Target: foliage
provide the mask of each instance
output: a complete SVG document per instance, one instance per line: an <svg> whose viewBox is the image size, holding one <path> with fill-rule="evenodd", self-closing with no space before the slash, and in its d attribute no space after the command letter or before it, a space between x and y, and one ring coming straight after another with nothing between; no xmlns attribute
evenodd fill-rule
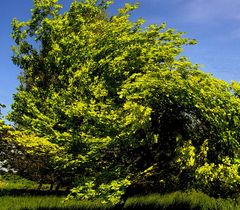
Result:
<svg viewBox="0 0 240 210"><path fill-rule="evenodd" d="M13 131L10 132L8 137L4 139L5 143L12 149L7 150L8 154L6 154L5 158L7 161L6 163L9 165L21 175L35 181L40 181L42 175L46 175L47 176L51 176L51 173L49 173L51 170L51 165L46 165L54 161L54 157L57 152L61 151L57 146L53 145L45 139L32 135L27 135L22 132ZM46 172L42 170L48 171Z"/></svg>
<svg viewBox="0 0 240 210"><path fill-rule="evenodd" d="M216 163L208 161L207 157L209 148L208 145L208 141L205 141L198 152L196 154L196 148L192 144L190 140L189 142L185 142L184 146L178 148L179 152L177 163L180 164L181 173L189 173L193 174L192 179L191 185L187 187L190 187L200 189L204 192L212 196L219 197L228 197L239 192L238 188L240 180L239 171L239 159L230 159L227 155L226 157L222 157L221 162Z"/></svg>
<svg viewBox="0 0 240 210"><path fill-rule="evenodd" d="M234 194L240 191L239 190L235 190L239 187L240 178L239 173L239 163L231 163L231 162L227 156L226 158L221 161L223 162L218 164L210 163L212 164L206 163L200 167L196 170L196 177L202 189L206 192L210 192L210 194L224 197L228 197L233 194Z"/></svg>
<svg viewBox="0 0 240 210"><path fill-rule="evenodd" d="M14 190L29 189L33 189L37 187L37 183L34 182L26 179L19 176L14 173L8 172L2 172L0 176L0 186L1 196L5 195L8 193L3 194L2 192L4 191L6 192L8 190Z"/></svg>
<svg viewBox="0 0 240 210"><path fill-rule="evenodd" d="M123 180L114 180L109 183L105 184L104 183L100 185L100 186L96 188L94 181L91 181L84 184L86 185L80 186L79 186L71 190L71 194L68 196L67 200L72 200L70 199L76 198L82 200L91 200L101 202L102 204L106 204L108 203L112 205L114 205L118 204L124 194L127 187L131 184L129 180L125 179Z"/></svg>
<svg viewBox="0 0 240 210"><path fill-rule="evenodd" d="M238 192L237 184L231 177L238 181L238 165L234 162L238 160L240 132L240 111L239 84L235 82L231 85L199 70L197 65L193 65L188 59L182 56L183 46L195 44L197 41L182 37L183 33L177 32L173 29L167 29L165 24L143 27L144 20L140 19L132 23L129 19L132 10L138 6L127 4L111 17L107 15L108 4L103 1L92 0L73 1L68 11L62 14L57 0L35 1L31 19L25 22L13 21L13 38L16 44L13 48L14 53L13 62L23 70L20 79L21 84L15 96L9 119L13 121L17 129L27 131L27 135L16 136L13 142L16 147L20 147L21 154L28 156L46 169L46 165L60 161L57 168L53 166L53 171L74 171L69 176L77 175L79 187L72 190L76 197L91 199L100 197L107 202L117 203L124 191L123 197L138 193L164 192L193 187L193 181L198 180L206 190L209 184L206 179L221 182L220 189L215 188L215 195L224 195L223 189L230 193ZM229 179L223 180L222 174L228 174ZM43 162L41 156L46 153L47 157Z"/></svg>
<svg viewBox="0 0 240 210"><path fill-rule="evenodd" d="M39 188L43 184L51 184L51 190L54 184L58 185L57 190L60 185L64 185L67 187L71 186L72 182L74 182L74 170L76 170L76 165L79 166L81 159L75 160L70 156L66 154L65 150L57 145L52 143L45 138L30 134L14 130L10 130L5 138L1 139L1 144L7 148L2 154L3 166L10 169L14 170L17 174L30 180L35 181L39 183Z"/></svg>
<svg viewBox="0 0 240 210"><path fill-rule="evenodd" d="M0 117L2 117L1 108L5 108L5 105L4 105L0 103Z"/></svg>
<svg viewBox="0 0 240 210"><path fill-rule="evenodd" d="M1 108L3 108L6 106L0 103L0 141L3 137L4 136L5 136L7 132L10 128L10 126L6 125L3 120L2 117ZM2 150L0 150L0 151L4 151Z"/></svg>
<svg viewBox="0 0 240 210"><path fill-rule="evenodd" d="M8 125L7 126L2 118L1 120L1 114L0 116L0 172L7 170L8 167L5 168L4 165L7 166L7 160L6 162L7 157L7 153L11 150L11 147L7 144L6 143L3 139L7 137L8 136L8 132L12 129L12 127Z"/></svg>

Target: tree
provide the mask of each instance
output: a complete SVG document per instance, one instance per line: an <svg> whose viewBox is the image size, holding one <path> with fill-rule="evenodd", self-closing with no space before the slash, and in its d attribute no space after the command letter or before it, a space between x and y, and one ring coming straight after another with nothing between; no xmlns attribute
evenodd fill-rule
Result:
<svg viewBox="0 0 240 210"><path fill-rule="evenodd" d="M108 4L94 0L73 1L68 11L62 14L57 0L35 1L31 19L25 22L13 21L13 37L16 43L13 59L14 63L23 69L20 79L21 84L14 96L13 110L9 116L17 128L47 139L51 144L63 147L66 154L70 155L74 163L78 162L75 172L79 177L80 187L73 189L72 196L87 198L101 197L113 203L118 202L121 196L133 193L162 191L163 192L192 187L200 187L195 183L203 183L205 179L199 172L207 163L222 164L226 157L233 165L238 157L239 135L239 101L237 84L231 85L202 72L186 58L181 56L182 46L196 44L195 40L184 38L182 33L177 32L173 29L167 29L165 23L159 26L154 24L144 28L144 20L140 19L135 22L128 21L132 10L138 6L127 4L116 15L109 17L107 13ZM234 193L237 189L228 183ZM217 194L222 190L215 188Z"/></svg>
<svg viewBox="0 0 240 210"><path fill-rule="evenodd" d="M5 105L0 103L0 116L2 119L2 114L1 109L6 107L5 106Z"/></svg>
<svg viewBox="0 0 240 210"><path fill-rule="evenodd" d="M46 138L37 136L28 132L24 131L18 131L11 127L1 123L0 126L0 155L1 167L3 167L9 171L12 171L23 177L28 179L39 183L39 188L40 190L43 184L50 184L50 190L53 190L54 184L56 184L56 192L61 187L67 187L68 190L74 183L76 181L75 170L79 168L80 163L82 160L79 156L78 160L73 160L72 155L67 154L64 148L52 143Z"/></svg>
<svg viewBox="0 0 240 210"><path fill-rule="evenodd" d="M3 119L2 118L1 108L5 108L5 105L4 105L0 103L0 161L1 171L6 169L3 167L6 162L6 149L8 152L8 148L9 149L5 143L4 141L3 143L3 138L5 138L6 137L8 132L10 128L11 127L5 124Z"/></svg>

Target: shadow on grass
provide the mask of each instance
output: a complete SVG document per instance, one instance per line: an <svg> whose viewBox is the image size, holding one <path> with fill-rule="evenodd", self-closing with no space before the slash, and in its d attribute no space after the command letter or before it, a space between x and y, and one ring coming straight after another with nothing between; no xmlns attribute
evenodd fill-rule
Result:
<svg viewBox="0 0 240 210"><path fill-rule="evenodd" d="M166 208L160 207L149 207L145 206L147 207L135 208L121 208L123 209L115 208L108 209L98 208L81 208L77 207L77 208L72 207L68 207L64 208L65 207L59 208L40 208L34 209L24 208L20 210L134 210L132 209L137 210L200 210L196 208L197 209L188 208L187 206L187 208L183 206L181 207Z"/></svg>
<svg viewBox="0 0 240 210"><path fill-rule="evenodd" d="M123 208L119 209L121 208L110 207L112 208L95 207L93 208L88 207L42 207L38 208L22 208L19 210L123 210Z"/></svg>
<svg viewBox="0 0 240 210"><path fill-rule="evenodd" d="M199 208L192 208L188 205L182 204L181 205L177 205L165 207L159 206L150 205L131 207L125 207L127 208L121 207L122 208L117 207L105 208L97 207L93 208L85 207L67 207L47 208L42 207L40 208L34 209L24 208L20 210L199 210Z"/></svg>
<svg viewBox="0 0 240 210"><path fill-rule="evenodd" d="M43 190L27 189L0 189L0 196L67 196L69 192L65 191L47 191Z"/></svg>
<svg viewBox="0 0 240 210"><path fill-rule="evenodd" d="M181 192L179 191L163 195L159 194L148 194L150 195L132 197L127 200L124 207L122 205L111 207L113 206L103 206L98 203L94 202L77 202L73 201L72 203L60 203L59 197L56 198L52 197L44 199L45 203L40 202L33 200L33 206L31 202L28 206L22 206L17 210L151 210L149 209L158 210L195 210L224 210L228 209L231 210L240 209L240 202L230 199L213 198L203 193L192 190L193 191ZM63 196L67 192L62 192L31 190L9 190L14 192L18 196L38 195L43 196L55 195ZM23 198L24 200L29 198ZM6 195L6 193L3 194Z"/></svg>

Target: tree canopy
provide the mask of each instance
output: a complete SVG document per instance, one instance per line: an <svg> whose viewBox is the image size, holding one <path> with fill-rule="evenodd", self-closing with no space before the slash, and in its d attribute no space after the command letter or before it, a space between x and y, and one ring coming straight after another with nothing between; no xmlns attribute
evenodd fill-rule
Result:
<svg viewBox="0 0 240 210"><path fill-rule="evenodd" d="M184 46L195 44L195 40L185 38L184 33L178 32L171 28L167 28L166 24L145 26L142 18L134 22L129 20L131 13L139 6L127 4L114 15L109 17L107 10L109 4L103 1L89 0L73 1L68 11L61 14L61 6L57 0L35 0L31 18L23 23L14 18L12 23L13 31L12 35L16 44L13 48L14 53L13 62L21 68L20 85L14 99L11 112L8 117L14 122L17 130L27 132L30 137L18 142L19 138L12 138L21 150L30 153L38 148L40 143L51 147L40 146L42 152L33 154L40 158L43 153L51 154L44 164L40 161L42 169L50 168L54 171L71 168L72 173L61 174L61 176L74 177L75 187L69 197L75 197L87 199L103 198L105 202L117 203L125 195L137 193L164 192L189 188L197 188L213 195L225 196L238 191L239 176L238 171L239 163L238 159L240 130L240 113L239 84L235 82L230 84L203 72L182 55ZM60 147L62 156L53 152ZM226 173L230 179L224 179Z"/></svg>

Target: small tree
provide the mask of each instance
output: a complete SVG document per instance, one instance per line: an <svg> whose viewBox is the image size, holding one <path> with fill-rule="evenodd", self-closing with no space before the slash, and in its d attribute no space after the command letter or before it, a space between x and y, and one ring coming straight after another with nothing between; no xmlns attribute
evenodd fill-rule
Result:
<svg viewBox="0 0 240 210"><path fill-rule="evenodd" d="M56 190L58 190L60 186L69 187L73 186L75 179L76 165L79 169L80 159L74 160L70 155L66 154L66 151L61 147L48 141L46 138L41 137L31 134L23 132L17 131L9 127L8 128L2 137L0 142L3 149L1 153L1 159L3 162L3 166L9 169L14 171L19 175L30 180L35 181L39 183L39 190L43 184L51 184L50 190L54 190L53 189L54 184L56 184Z"/></svg>

